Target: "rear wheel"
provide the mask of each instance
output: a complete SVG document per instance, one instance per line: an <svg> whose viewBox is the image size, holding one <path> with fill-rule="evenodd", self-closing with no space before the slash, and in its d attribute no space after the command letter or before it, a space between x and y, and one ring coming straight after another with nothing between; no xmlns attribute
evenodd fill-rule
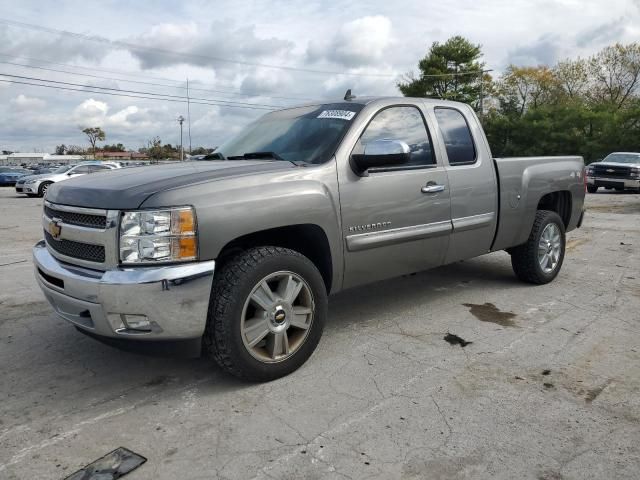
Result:
<svg viewBox="0 0 640 480"><path fill-rule="evenodd" d="M46 194L46 192L49 187L53 182L43 182L39 187L38 192L38 196L40 197L44 197Z"/></svg>
<svg viewBox="0 0 640 480"><path fill-rule="evenodd" d="M590 193L596 193L598 189L599 188L595 185L588 184L587 187L587 191Z"/></svg>
<svg viewBox="0 0 640 480"><path fill-rule="evenodd" d="M207 353L226 371L238 377L252 381L269 381L286 375L297 369L311 356L321 337L327 313L327 293L322 276L310 260L297 252L279 247L256 247L243 252L225 263L215 274L206 329L203 340Z"/></svg>
<svg viewBox="0 0 640 480"><path fill-rule="evenodd" d="M537 284L545 284L551 282L558 274L563 262L565 251L565 228L563 222L556 212L544 210L538 210L535 219L529 238L526 243L513 249L511 255L512 267L517 277L525 282Z"/></svg>

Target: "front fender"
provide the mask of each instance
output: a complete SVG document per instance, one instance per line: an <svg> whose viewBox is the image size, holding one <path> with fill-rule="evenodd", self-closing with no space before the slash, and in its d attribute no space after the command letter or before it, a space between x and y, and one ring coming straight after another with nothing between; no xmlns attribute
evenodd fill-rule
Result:
<svg viewBox="0 0 640 480"><path fill-rule="evenodd" d="M331 252L334 286L339 287L342 283L343 251L342 247L339 205L335 162L323 165L296 169L292 171L252 175L201 183L169 190L155 194L143 203L142 208L162 207L180 205L190 205L195 206L198 224L200 260L215 260L225 245L240 237L265 230L293 225L312 224L321 228L326 234Z"/></svg>

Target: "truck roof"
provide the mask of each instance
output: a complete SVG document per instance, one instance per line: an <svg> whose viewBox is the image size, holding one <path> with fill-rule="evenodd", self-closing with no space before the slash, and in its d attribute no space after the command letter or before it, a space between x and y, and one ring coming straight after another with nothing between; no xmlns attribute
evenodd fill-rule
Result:
<svg viewBox="0 0 640 480"><path fill-rule="evenodd" d="M340 100L320 100L312 102L308 102L303 104L289 106L280 110L327 104L354 104L367 105L371 103L392 104L410 101L419 102L434 103L440 105L462 106L467 104L459 102L438 99L418 97L390 96L364 96L362 97L356 97L350 100L338 99Z"/></svg>

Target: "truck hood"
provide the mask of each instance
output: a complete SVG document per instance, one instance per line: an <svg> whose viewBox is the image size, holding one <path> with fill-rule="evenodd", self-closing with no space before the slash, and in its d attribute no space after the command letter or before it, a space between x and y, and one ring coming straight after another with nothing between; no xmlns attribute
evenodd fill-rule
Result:
<svg viewBox="0 0 640 480"><path fill-rule="evenodd" d="M149 197L158 192L193 184L205 182L217 181L233 177L258 174L298 167L287 161L241 161L190 162L119 169L86 175L52 185L47 192L46 199L53 203L82 207L106 209L136 209Z"/></svg>
<svg viewBox="0 0 640 480"><path fill-rule="evenodd" d="M589 165L590 166L600 165L605 166L627 167L640 167L640 161L636 163L609 162L595 162Z"/></svg>

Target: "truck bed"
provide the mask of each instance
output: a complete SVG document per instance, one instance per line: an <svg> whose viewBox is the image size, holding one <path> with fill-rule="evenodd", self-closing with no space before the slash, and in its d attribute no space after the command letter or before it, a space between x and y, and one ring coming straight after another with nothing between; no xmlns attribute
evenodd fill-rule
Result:
<svg viewBox="0 0 640 480"><path fill-rule="evenodd" d="M526 241L534 221L536 211L540 205L544 206L546 202L559 202L561 214L568 232L576 227L581 217L585 194L584 177L584 162L581 156L543 156L539 157L521 157L495 158L494 162L498 178L499 204L499 221L491 251L502 250L522 244Z"/></svg>

